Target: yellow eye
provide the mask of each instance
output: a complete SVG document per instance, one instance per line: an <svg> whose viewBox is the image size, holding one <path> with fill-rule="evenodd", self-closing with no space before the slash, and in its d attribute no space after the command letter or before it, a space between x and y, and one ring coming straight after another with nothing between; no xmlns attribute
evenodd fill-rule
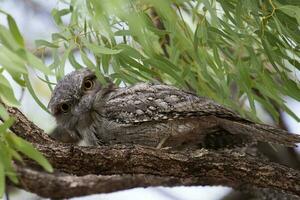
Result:
<svg viewBox="0 0 300 200"><path fill-rule="evenodd" d="M66 103L62 103L60 106L60 110L64 113L67 113L70 109L70 105Z"/></svg>
<svg viewBox="0 0 300 200"><path fill-rule="evenodd" d="M92 80L88 79L89 80L85 80L84 83L84 89L87 90L91 90L94 86L94 82Z"/></svg>

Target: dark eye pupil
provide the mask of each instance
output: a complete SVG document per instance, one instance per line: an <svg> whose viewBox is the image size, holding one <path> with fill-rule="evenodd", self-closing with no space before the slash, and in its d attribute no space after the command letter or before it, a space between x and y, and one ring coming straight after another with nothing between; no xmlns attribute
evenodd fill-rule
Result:
<svg viewBox="0 0 300 200"><path fill-rule="evenodd" d="M62 104L61 106L61 110L64 112L68 111L69 107L69 105L67 104Z"/></svg>
<svg viewBox="0 0 300 200"><path fill-rule="evenodd" d="M89 80L84 83L85 88L90 89L92 86L92 82Z"/></svg>

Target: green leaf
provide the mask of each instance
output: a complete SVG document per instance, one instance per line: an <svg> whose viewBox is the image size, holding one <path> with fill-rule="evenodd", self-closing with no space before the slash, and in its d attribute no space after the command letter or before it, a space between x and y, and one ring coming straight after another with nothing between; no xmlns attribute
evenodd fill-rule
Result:
<svg viewBox="0 0 300 200"><path fill-rule="evenodd" d="M297 81L291 80L288 75L283 75L284 79L284 85L287 87L282 87L281 90L282 94L285 95L289 96L293 98L298 101L300 101L300 89L299 82L297 85Z"/></svg>
<svg viewBox="0 0 300 200"><path fill-rule="evenodd" d="M21 73L26 74L28 73L26 67L25 68L26 61L21 57L17 54L6 47L4 46L0 46L0 65L1 65L10 72L17 73Z"/></svg>
<svg viewBox="0 0 300 200"><path fill-rule="evenodd" d="M128 56L122 53L123 54L118 55L118 57L122 59L125 63L132 67L136 68L137 70L141 72L145 72L145 74L150 75L152 75L154 77L158 77L159 75L159 74L152 70L140 63Z"/></svg>
<svg viewBox="0 0 300 200"><path fill-rule="evenodd" d="M81 50L80 52L81 58L83 62L89 69L94 70L96 69L96 67L94 63L89 59L85 52Z"/></svg>
<svg viewBox="0 0 300 200"><path fill-rule="evenodd" d="M83 61L84 64L90 69L94 71L95 71L97 77L101 83L105 85L106 83L106 81L103 75L100 71L88 57L84 51L80 51L81 57Z"/></svg>
<svg viewBox="0 0 300 200"><path fill-rule="evenodd" d="M295 67L300 71L300 62L294 59L288 59L289 63L293 65Z"/></svg>
<svg viewBox="0 0 300 200"><path fill-rule="evenodd" d="M27 156L28 157L34 160L40 165L47 171L49 172L53 172L53 169L51 165L43 155L33 147L33 145L12 133L8 135L8 136L10 140L13 144L15 149L21 152Z"/></svg>
<svg viewBox="0 0 300 200"><path fill-rule="evenodd" d="M282 6L278 6L277 9L280 10L289 16L295 18L297 21L299 25L300 23L300 7L298 6L288 5L284 5Z"/></svg>
<svg viewBox="0 0 300 200"><path fill-rule="evenodd" d="M10 126L11 128L11 124L12 126L15 120L13 118L9 118L3 122L0 126L0 135L5 132L7 131L7 128L8 130Z"/></svg>
<svg viewBox="0 0 300 200"><path fill-rule="evenodd" d="M19 106L20 104L16 98L14 94L11 86L6 78L1 74L0 75L0 98L7 104L11 106Z"/></svg>
<svg viewBox="0 0 300 200"><path fill-rule="evenodd" d="M15 21L11 15L7 15L7 19L9 27L10 30L13 36L17 42L21 47L24 47L24 40L21 34Z"/></svg>
<svg viewBox="0 0 300 200"><path fill-rule="evenodd" d="M58 84L50 81L49 82L49 78L46 78L44 79L38 76L37 77L38 79L49 85L54 85ZM49 76L44 76L47 77Z"/></svg>
<svg viewBox="0 0 300 200"><path fill-rule="evenodd" d="M0 104L0 117L5 120L7 120L9 117L9 115L6 110L2 104Z"/></svg>
<svg viewBox="0 0 300 200"><path fill-rule="evenodd" d="M49 42L45 40L35 40L35 43L37 47L46 46L44 47L55 48L59 48L59 46L53 43Z"/></svg>
<svg viewBox="0 0 300 200"><path fill-rule="evenodd" d="M11 50L15 50L19 48L20 46L14 38L10 31L4 26L0 24L0 42L6 47Z"/></svg>
<svg viewBox="0 0 300 200"><path fill-rule="evenodd" d="M119 50L112 49L102 46L101 46L94 44L86 42L85 41L85 46L95 54L98 55L107 54L111 55L113 54L117 54L121 52L123 50L117 49Z"/></svg>
<svg viewBox="0 0 300 200"><path fill-rule="evenodd" d="M130 30L119 30L115 32L114 35L117 36L131 36L131 34Z"/></svg>
<svg viewBox="0 0 300 200"><path fill-rule="evenodd" d="M75 44L74 43L70 43L69 46L65 46L66 49L62 56L60 61L60 65L58 69L58 73L60 77L61 75L60 79L65 73L64 72L65 64L69 56L69 55L75 46Z"/></svg>
<svg viewBox="0 0 300 200"><path fill-rule="evenodd" d="M299 123L300 122L300 118L289 108L285 105L282 106L284 111L292 117Z"/></svg>
<svg viewBox="0 0 300 200"><path fill-rule="evenodd" d="M12 155L10 149L10 148L7 144L0 142L0 157L2 157L2 162L4 166L5 172L5 173L8 177L13 183L18 183L17 175L16 174L15 170L12 165Z"/></svg>
<svg viewBox="0 0 300 200"><path fill-rule="evenodd" d="M15 159L21 162L23 162L23 160L21 156L18 152L13 149L9 149L9 153L12 155L13 159Z"/></svg>
<svg viewBox="0 0 300 200"><path fill-rule="evenodd" d="M103 70L105 74L108 74L109 70L109 65L110 67L109 62L110 64L111 55L104 55L106 54L102 55L102 59L101 62Z"/></svg>
<svg viewBox="0 0 300 200"><path fill-rule="evenodd" d="M2 198L5 191L5 176L4 165L2 159L4 158L0 157L0 198Z"/></svg>
<svg viewBox="0 0 300 200"><path fill-rule="evenodd" d="M162 57L161 57L157 59L145 59L144 62L146 64L152 65L154 67L158 69L167 74L175 80L182 85L184 85L185 84L181 77L177 74L178 71L178 67L176 66L166 59L165 59Z"/></svg>
<svg viewBox="0 0 300 200"><path fill-rule="evenodd" d="M50 114L50 113L46 106L40 101L35 92L32 86L28 76L26 75L24 75L24 79L26 83L27 88L29 92L34 99L37 104L45 111Z"/></svg>
<svg viewBox="0 0 300 200"><path fill-rule="evenodd" d="M236 11L235 16L237 17L235 17L237 24L238 27L241 28L242 28L242 23L243 15L242 17L243 13L243 2L244 4L243 0L239 0L237 3L236 7Z"/></svg>
<svg viewBox="0 0 300 200"><path fill-rule="evenodd" d="M55 41L59 41L57 40L61 39L65 41L69 41L68 40L63 34L57 33L53 33L52 36L52 40Z"/></svg>
<svg viewBox="0 0 300 200"><path fill-rule="evenodd" d="M261 39L263 47L264 50L266 54L269 59L270 62L276 71L280 73L280 71L276 63L275 64L274 55L272 52L270 45L267 40Z"/></svg>
<svg viewBox="0 0 300 200"><path fill-rule="evenodd" d="M80 69L84 67L79 63L77 62L75 58L73 53L71 51L68 56L68 58L71 64L75 69Z"/></svg>
<svg viewBox="0 0 300 200"><path fill-rule="evenodd" d="M53 75L53 74L49 68L38 58L36 56L29 52L27 52L27 59L30 65L35 68L42 72L46 75Z"/></svg>
<svg viewBox="0 0 300 200"><path fill-rule="evenodd" d="M141 59L145 57L136 49L128 45L124 44L118 44L116 47L119 49L121 49L123 54L134 58Z"/></svg>
<svg viewBox="0 0 300 200"><path fill-rule="evenodd" d="M61 17L70 13L71 12L70 9L64 9L60 10L56 9L53 9L51 12L52 15L54 20L56 23L56 24L60 26L61 25L63 25L63 23L61 19Z"/></svg>

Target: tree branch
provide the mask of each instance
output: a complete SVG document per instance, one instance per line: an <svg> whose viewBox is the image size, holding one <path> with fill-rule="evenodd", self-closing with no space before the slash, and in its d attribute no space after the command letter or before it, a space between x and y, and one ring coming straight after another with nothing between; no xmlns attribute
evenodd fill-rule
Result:
<svg viewBox="0 0 300 200"><path fill-rule="evenodd" d="M23 188L27 190L35 193L42 197L61 198L68 198L93 194L98 193L106 193L139 187L154 186L164 186L187 185L192 185L198 181L192 178L188 179L183 179L175 177L163 177L152 175L145 175L141 174L127 175L129 174L121 175L113 175L109 176L95 175L87 175L78 177L78 176L63 174L55 173L57 174L50 174L28 168L18 167L17 170L20 180L19 187Z"/></svg>
<svg viewBox="0 0 300 200"><path fill-rule="evenodd" d="M138 146L128 148L124 146L84 147L68 145L58 145L54 144L50 146L44 145L37 145L37 147L49 160L53 164L55 168L67 173L79 175L96 174L110 175L117 174L137 174L154 175L162 177L175 177L179 179L188 180L193 177L193 185L226 185L235 188L243 184L247 184L259 187L276 188L291 192L300 195L300 172L274 163L266 163L252 157L235 152L216 152L204 150L179 152L169 152L162 150Z"/></svg>
<svg viewBox="0 0 300 200"><path fill-rule="evenodd" d="M11 129L18 135L33 142L36 147L48 158L57 171L76 175L54 174L50 174L20 167L18 169L21 179L20 187L45 197L65 198L96 193L109 192L141 186L153 186L162 185L166 186L185 185L227 185L235 188L241 185L251 185L257 187L280 189L300 196L300 172L277 164L259 160L256 158L233 151L226 151L220 152L203 150L191 151L177 151L159 150L147 147L135 146L116 146L84 147L67 144L62 144L52 140L40 129L31 122L16 108L8 108L9 113L15 116L16 122ZM28 162L32 167L34 162Z"/></svg>
<svg viewBox="0 0 300 200"><path fill-rule="evenodd" d="M19 109L12 107L7 106L2 103L6 108L9 114L15 119L15 123L10 128L14 133L30 142L35 143L41 143L43 144L56 142L54 140L49 137L46 133L32 122L25 117L25 116Z"/></svg>

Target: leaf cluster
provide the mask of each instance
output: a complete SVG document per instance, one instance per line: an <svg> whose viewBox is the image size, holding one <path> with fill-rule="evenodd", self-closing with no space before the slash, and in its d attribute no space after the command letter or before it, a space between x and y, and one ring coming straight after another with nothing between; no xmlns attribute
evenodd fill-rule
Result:
<svg viewBox="0 0 300 200"><path fill-rule="evenodd" d="M7 16L8 28L0 24L0 118L3 122L0 126L0 198L2 197L5 189L5 179L6 175L12 183L18 183L17 175L13 166L13 160L22 163L23 161L21 154L34 160L42 166L46 170L50 172L53 171L52 167L43 155L33 147L33 145L25 140L17 136L8 130L10 126L14 123L14 119L10 117L2 103L13 106L18 106L19 102L14 95L13 90L7 78L2 74L5 70L21 87L27 87L30 91L31 85L28 76L28 67L30 66L46 74L51 74L51 72L42 61L29 51L25 49L24 40L12 16L5 12L0 10L1 13Z"/></svg>
<svg viewBox="0 0 300 200"><path fill-rule="evenodd" d="M300 120L286 105L283 97L287 96L299 101L300 97L299 82L296 75L300 71L299 32L300 6L298 1L288 1L268 0L264 1L242 0L200 0L196 1L180 0L155 1L151 0L123 0L103 1L89 0L87 1L63 1L64 9L55 8L52 12L53 18L60 29L59 33L52 33L52 41L38 40L37 46L43 49L47 48L52 50L53 63L48 67L55 72L57 80L64 76L65 63L67 59L75 69L86 67L95 70L100 81L105 82L104 76L109 76L117 83L133 84L142 81L160 81L193 91L200 95L207 96L257 121L256 114L256 103L260 103L276 121L279 117L279 108L286 112L298 121ZM249 101L250 111L245 111L242 107L245 101ZM80 58L74 56L79 50ZM60 53L62 48L64 53Z"/></svg>

